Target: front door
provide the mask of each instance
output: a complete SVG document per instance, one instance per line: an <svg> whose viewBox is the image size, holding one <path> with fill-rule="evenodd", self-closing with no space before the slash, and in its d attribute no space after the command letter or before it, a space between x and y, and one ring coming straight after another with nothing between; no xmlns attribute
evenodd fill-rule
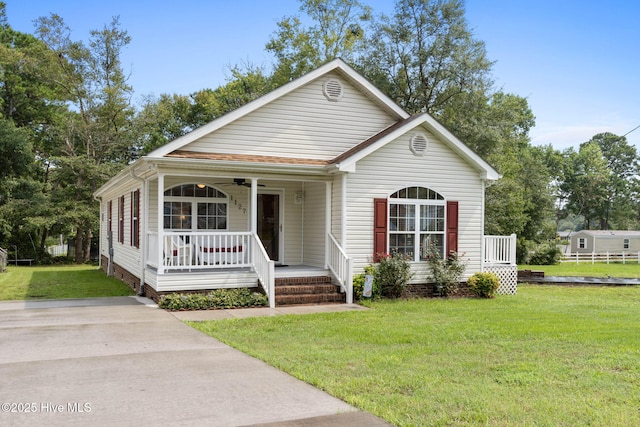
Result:
<svg viewBox="0 0 640 427"><path fill-rule="evenodd" d="M258 235L263 244L266 251L271 260L278 262L280 261L281 237L281 223L280 202L281 198L280 194L274 193L259 193L258 198L257 220Z"/></svg>

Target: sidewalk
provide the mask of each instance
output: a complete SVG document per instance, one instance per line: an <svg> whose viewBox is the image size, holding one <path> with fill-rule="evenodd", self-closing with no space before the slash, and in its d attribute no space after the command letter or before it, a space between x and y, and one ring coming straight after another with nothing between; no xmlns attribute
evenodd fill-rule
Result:
<svg viewBox="0 0 640 427"><path fill-rule="evenodd" d="M240 318L273 316L293 314L302 314L325 313L349 311L356 311L369 310L365 307L357 304L328 304L324 305L314 305L284 306L273 308L264 307L233 309L207 310L180 311L170 312L175 318L185 321L199 321L229 319Z"/></svg>

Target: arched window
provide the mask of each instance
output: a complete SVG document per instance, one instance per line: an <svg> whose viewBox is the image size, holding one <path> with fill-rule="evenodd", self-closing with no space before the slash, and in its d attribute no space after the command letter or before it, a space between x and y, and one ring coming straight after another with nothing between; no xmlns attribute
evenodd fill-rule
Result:
<svg viewBox="0 0 640 427"><path fill-rule="evenodd" d="M227 230L228 196L215 188L201 184L181 184L168 189L164 192L164 229L171 230Z"/></svg>
<svg viewBox="0 0 640 427"><path fill-rule="evenodd" d="M415 261L426 260L428 249L431 241L442 255L444 251L445 227L445 208L446 204L443 196L427 187L407 187L392 194L389 199L389 250L408 255Z"/></svg>

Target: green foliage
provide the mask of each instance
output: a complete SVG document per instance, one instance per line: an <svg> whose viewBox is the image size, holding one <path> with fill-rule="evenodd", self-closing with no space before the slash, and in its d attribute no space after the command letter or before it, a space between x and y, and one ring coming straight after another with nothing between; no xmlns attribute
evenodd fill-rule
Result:
<svg viewBox="0 0 640 427"><path fill-rule="evenodd" d="M365 280L365 275L370 275L374 277L372 289L372 294L371 299L379 298L381 295L381 291L380 287L375 279L375 273L376 267L373 265L369 265L364 268L364 272L353 276L353 297L354 301L359 301L363 299L364 286Z"/></svg>
<svg viewBox="0 0 640 427"><path fill-rule="evenodd" d="M266 295L257 292L253 292L247 288L239 288L237 289L220 289L212 291L208 294L183 294L175 293L162 296L158 304L160 308L166 309L171 311L188 310L199 310L214 309L264 306L268 305L268 299Z"/></svg>
<svg viewBox="0 0 640 427"><path fill-rule="evenodd" d="M555 244L551 243L540 245L530 257L528 261L530 264L539 265L552 265L559 264L562 254Z"/></svg>
<svg viewBox="0 0 640 427"><path fill-rule="evenodd" d="M431 242L428 248L427 260L430 267L430 280L435 284L437 292L442 296L450 296L456 294L459 289L460 282L466 268L466 261L455 251L450 251L447 256L443 258L439 249Z"/></svg>
<svg viewBox="0 0 640 427"><path fill-rule="evenodd" d="M300 10L305 13L311 24L307 26L303 25L303 20L296 16L285 17L277 23L278 29L266 45L266 50L275 55L276 61L271 79L275 85L279 86L299 77L324 63L337 57L349 61L358 50L365 37L364 25L371 19L371 8L357 0L301 0Z"/></svg>
<svg viewBox="0 0 640 427"><path fill-rule="evenodd" d="M379 262L375 265L374 280L375 285L379 288L381 296L388 298L398 298L402 296L403 292L413 275L409 261L411 258L406 255L395 252L379 256Z"/></svg>
<svg viewBox="0 0 640 427"><path fill-rule="evenodd" d="M500 284L498 276L493 273L487 272L477 272L468 279L467 284L470 290L477 296L481 298L494 298L497 290Z"/></svg>

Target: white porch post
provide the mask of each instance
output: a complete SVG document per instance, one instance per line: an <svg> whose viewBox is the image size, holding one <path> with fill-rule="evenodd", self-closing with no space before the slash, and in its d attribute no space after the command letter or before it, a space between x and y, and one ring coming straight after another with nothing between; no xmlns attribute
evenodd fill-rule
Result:
<svg viewBox="0 0 640 427"><path fill-rule="evenodd" d="M327 269L330 263L329 256L329 244L330 246L329 236L331 232L331 182L326 182L325 185L325 242L325 264L324 268Z"/></svg>
<svg viewBox="0 0 640 427"><path fill-rule="evenodd" d="M164 203L163 199L164 193L164 174L158 174L157 197L157 232L158 240L156 257L157 255L157 262L158 266L157 270L157 274L164 274L164 255L163 257L164 249Z"/></svg>
<svg viewBox="0 0 640 427"><path fill-rule="evenodd" d="M347 172L342 175L341 197L341 243L342 247L346 252L347 248Z"/></svg>
<svg viewBox="0 0 640 427"><path fill-rule="evenodd" d="M257 234L257 220L258 222L257 213L257 209L258 199L257 190L258 188L257 183L257 179L251 177L251 196L250 205L251 219L250 230L253 234Z"/></svg>

